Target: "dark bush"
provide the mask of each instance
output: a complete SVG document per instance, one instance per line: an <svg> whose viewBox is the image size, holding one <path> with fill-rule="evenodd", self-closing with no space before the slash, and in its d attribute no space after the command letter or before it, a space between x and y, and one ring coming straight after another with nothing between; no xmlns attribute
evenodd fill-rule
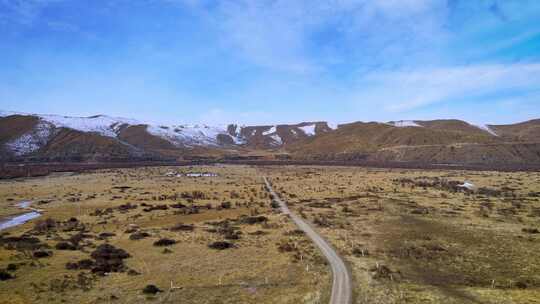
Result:
<svg viewBox="0 0 540 304"><path fill-rule="evenodd" d="M536 228L524 228L523 227L522 232L533 234L537 234L540 233L540 231Z"/></svg>
<svg viewBox="0 0 540 304"><path fill-rule="evenodd" d="M35 251L33 252L33 256L36 258L44 258L49 257L53 255L52 252L48 251L44 251L40 250L41 251Z"/></svg>
<svg viewBox="0 0 540 304"><path fill-rule="evenodd" d="M159 292L163 292L159 288L154 285L150 284L145 287L142 292L145 294L157 294Z"/></svg>
<svg viewBox="0 0 540 304"><path fill-rule="evenodd" d="M38 238L34 237L29 237L24 235L19 237L4 237L0 236L0 244L4 245L4 248L10 250L36 250L44 248L48 248L48 245L41 242Z"/></svg>
<svg viewBox="0 0 540 304"><path fill-rule="evenodd" d="M146 232L134 232L136 233L132 233L129 238L131 240L139 240L150 236L150 234Z"/></svg>
<svg viewBox="0 0 540 304"><path fill-rule="evenodd" d="M163 238L159 240L154 242L153 245L159 247L166 246L170 246L175 244L177 242L174 240L166 238Z"/></svg>
<svg viewBox="0 0 540 304"><path fill-rule="evenodd" d="M75 246L79 247L79 244L83 239L92 237L92 235L88 234L80 233L78 233L70 237L68 241L72 243Z"/></svg>
<svg viewBox="0 0 540 304"><path fill-rule="evenodd" d="M107 239L111 237L116 236L116 234L115 233L107 232L103 232L98 235L98 239L103 240Z"/></svg>
<svg viewBox="0 0 540 304"><path fill-rule="evenodd" d="M123 204L117 207L120 211L125 211L123 212L138 208L138 205L129 203L125 203L127 204Z"/></svg>
<svg viewBox="0 0 540 304"><path fill-rule="evenodd" d="M226 209L230 209L231 207L231 202L222 202L221 204L221 208Z"/></svg>
<svg viewBox="0 0 540 304"><path fill-rule="evenodd" d="M13 276L9 273L4 270L0 270L0 281L3 281L8 280L13 278Z"/></svg>
<svg viewBox="0 0 540 304"><path fill-rule="evenodd" d="M352 251L353 255L354 255L358 257L368 256L369 254L369 250L367 249L362 248L358 247L355 247Z"/></svg>
<svg viewBox="0 0 540 304"><path fill-rule="evenodd" d="M60 242L56 244L55 247L58 250L75 250L77 249L76 246L71 243L67 242Z"/></svg>
<svg viewBox="0 0 540 304"><path fill-rule="evenodd" d="M150 212L156 210L168 210L168 206L166 205L157 205L155 206L151 206L143 209L144 212Z"/></svg>
<svg viewBox="0 0 540 304"><path fill-rule="evenodd" d="M56 221L50 218L49 218L42 220L38 220L35 224L33 230L39 233L43 233L48 232L55 229L57 225Z"/></svg>
<svg viewBox="0 0 540 304"><path fill-rule="evenodd" d="M223 250L227 249L235 247L234 246L234 244L224 241L217 241L208 245L209 248L219 250Z"/></svg>
<svg viewBox="0 0 540 304"><path fill-rule="evenodd" d="M190 225L179 223L169 229L172 231L193 231L194 229L194 225Z"/></svg>
<svg viewBox="0 0 540 304"><path fill-rule="evenodd" d="M267 222L268 220L268 218L264 216L245 216L240 219L240 223L247 224L253 224Z"/></svg>
<svg viewBox="0 0 540 304"><path fill-rule="evenodd" d="M171 204L170 207L173 208L179 209L183 208L187 208L185 207L187 206L181 203L174 203L176 204Z"/></svg>
<svg viewBox="0 0 540 304"><path fill-rule="evenodd" d="M89 259L84 259L77 262L68 262L66 265L66 269L77 269L86 270L91 269L94 265L95 264L93 260Z"/></svg>
<svg viewBox="0 0 540 304"><path fill-rule="evenodd" d="M122 249L117 248L109 244L102 244L97 247L95 251L91 253L91 257L95 260L95 264L93 268L92 267L92 272L102 275L106 273L113 272L121 272L126 269L123 260L130 257L128 253Z"/></svg>

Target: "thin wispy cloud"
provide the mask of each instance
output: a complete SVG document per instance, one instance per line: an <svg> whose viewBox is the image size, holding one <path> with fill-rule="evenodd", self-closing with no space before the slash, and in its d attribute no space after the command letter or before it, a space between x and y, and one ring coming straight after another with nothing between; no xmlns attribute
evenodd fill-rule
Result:
<svg viewBox="0 0 540 304"><path fill-rule="evenodd" d="M32 112L85 111L146 119L185 122L238 121L242 123L285 122L326 119L336 121L400 119L400 115L417 118L450 113L458 118L492 100L502 106L504 100L520 101L533 115L507 112L497 120L514 121L540 113L540 104L535 110L533 97L528 93L540 89L538 66L539 62L540 24L540 2L529 0L493 0L477 1L455 0L255 0L171 0L129 1L111 0L88 3L62 0L0 0L1 67L0 108ZM133 113L134 109L146 109L140 113Z"/></svg>
<svg viewBox="0 0 540 304"><path fill-rule="evenodd" d="M478 65L430 68L389 72L373 73L361 80L358 84L362 91L354 97L363 100L370 100L376 103L383 105L386 110L398 112L412 109L445 101L471 99L486 96L493 96L499 93L513 91L522 91L538 90L540 82L540 64Z"/></svg>

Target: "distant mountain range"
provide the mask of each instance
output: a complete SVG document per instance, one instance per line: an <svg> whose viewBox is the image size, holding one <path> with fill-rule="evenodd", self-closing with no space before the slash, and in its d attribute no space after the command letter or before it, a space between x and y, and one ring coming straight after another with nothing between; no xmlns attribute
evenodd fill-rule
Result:
<svg viewBox="0 0 540 304"><path fill-rule="evenodd" d="M179 160L207 158L212 159L271 159L359 161L398 162L413 162L431 164L540 164L540 119L505 125L475 125L459 120L402 121L382 122L356 122L337 125L322 121L283 125L242 126L233 124L220 126L196 125L167 125L143 123L133 119L119 118L102 115L87 117L75 117L7 112L0 112L0 158L4 161L80 161Z"/></svg>

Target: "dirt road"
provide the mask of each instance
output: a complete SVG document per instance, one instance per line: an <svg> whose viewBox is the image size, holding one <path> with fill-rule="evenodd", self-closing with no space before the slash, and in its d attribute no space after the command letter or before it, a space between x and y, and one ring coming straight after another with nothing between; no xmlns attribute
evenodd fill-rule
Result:
<svg viewBox="0 0 540 304"><path fill-rule="evenodd" d="M328 261L330 263L333 275L333 283L330 304L350 304L352 301L352 281L349 272L342 259L328 242L322 237L306 222L295 214L291 212L286 204L275 192L266 177L263 178L267 189L273 197L274 201L278 203L283 213L289 215L290 217L300 230L304 231L309 238L316 244Z"/></svg>

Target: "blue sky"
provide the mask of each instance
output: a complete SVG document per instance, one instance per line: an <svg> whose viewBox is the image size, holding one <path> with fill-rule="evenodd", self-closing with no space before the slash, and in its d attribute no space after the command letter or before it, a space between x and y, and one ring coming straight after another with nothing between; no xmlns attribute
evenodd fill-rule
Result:
<svg viewBox="0 0 540 304"><path fill-rule="evenodd" d="M283 123L318 120L338 122L411 119L458 118L477 123L508 123L540 117L540 0L271 0L0 0L0 109L36 113L51 113L81 116L103 114L170 123L201 122L216 124L238 122L246 124Z"/></svg>

